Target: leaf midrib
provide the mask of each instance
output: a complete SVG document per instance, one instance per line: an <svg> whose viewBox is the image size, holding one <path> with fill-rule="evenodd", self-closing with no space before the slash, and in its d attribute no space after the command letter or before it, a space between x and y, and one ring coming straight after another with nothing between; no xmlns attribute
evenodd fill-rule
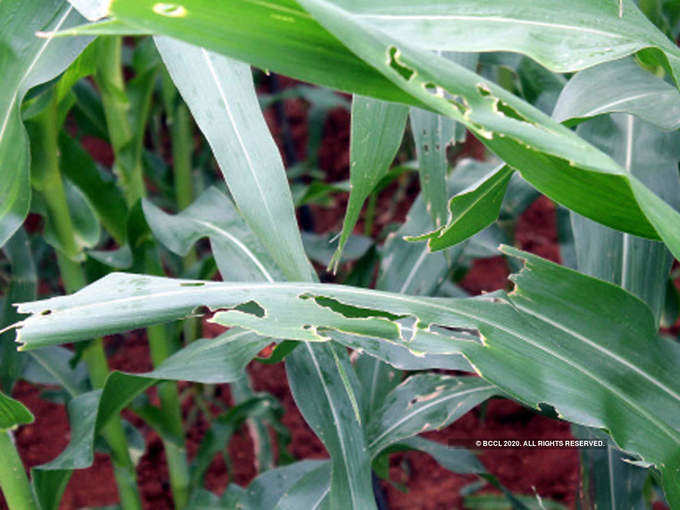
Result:
<svg viewBox="0 0 680 510"><path fill-rule="evenodd" d="M48 46L54 38L54 34L59 30L73 10L73 6L69 4L69 6L64 14L50 32L45 41L38 51L29 65L17 83L17 89L15 90L0 128L0 142L4 136L8 123L12 111L18 98L19 90L22 85L33 70L38 61L46 50Z"/></svg>

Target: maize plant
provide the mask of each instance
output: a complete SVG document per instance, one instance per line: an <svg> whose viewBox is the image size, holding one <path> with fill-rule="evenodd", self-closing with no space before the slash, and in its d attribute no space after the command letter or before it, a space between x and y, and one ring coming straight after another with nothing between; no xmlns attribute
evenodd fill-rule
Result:
<svg viewBox="0 0 680 510"><path fill-rule="evenodd" d="M161 437L175 509L388 509L377 479L388 478L389 454L405 450L422 450L452 472L478 475L477 487L497 491L485 501L501 508L543 508L554 503L510 491L475 457L479 450L435 442L419 434L444 428L492 398L504 398L571 424L574 438L599 440L603 448L582 450L578 508L639 509L661 502L680 510L680 350L676 322L680 311L675 260L680 258L680 2L676 0L443 0L436 2L354 0L0 0L0 239L4 293L0 327L0 489L10 510L57 510L72 472L92 466L96 451L109 455L122 510L142 509L136 468L139 434L127 419L130 410ZM20 379L54 386L70 417L70 443L57 457L26 472L13 438L35 416L12 392ZM280 401L254 389L246 368L253 361L283 364L295 405L328 454L326 460L294 459L288 451ZM244 423L256 446L258 475L245 488L233 482L219 495L205 488L209 465ZM561 264L519 249L515 234L518 218L541 193L557 209ZM287 94L305 99L311 117L307 160L283 146L286 165L262 112L273 105L280 107ZM348 181L328 182L316 159L329 109L351 107ZM474 259L501 255L513 271L507 288L471 297L459 284ZM147 372L114 371L104 338L142 329L153 367ZM308 226L310 206L350 193L338 235L320 235ZM196 454L187 453L187 393L211 421ZM412 179L420 191L413 203L378 201L378 193ZM111 151L110 162L95 161L84 145L87 138L103 139ZM487 153L483 163L459 157L460 147L475 138ZM409 209L405 220L380 228L377 221L384 208ZM233 405L214 415L216 385L229 384ZM282 75L297 85L263 94L262 83L275 83ZM201 338L204 320L224 327L218 338Z"/></svg>

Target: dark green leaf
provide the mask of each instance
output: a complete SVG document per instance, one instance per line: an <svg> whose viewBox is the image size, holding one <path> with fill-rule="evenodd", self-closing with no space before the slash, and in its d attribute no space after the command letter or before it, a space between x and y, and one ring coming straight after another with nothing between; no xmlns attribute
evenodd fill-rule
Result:
<svg viewBox="0 0 680 510"><path fill-rule="evenodd" d="M476 183L451 199L449 203L449 219L446 225L430 233L406 239L412 241L428 240L428 248L432 251L438 251L461 242L484 229L494 222L498 217L508 184L513 174L514 170L503 164L484 176Z"/></svg>
<svg viewBox="0 0 680 510"><path fill-rule="evenodd" d="M3 289L4 295L0 305L0 328L6 327L21 318L16 312L14 304L24 299L35 299L37 287L37 276L29 241L24 229L18 229L5 245L3 249L11 267L11 278L8 289ZM13 341L14 334L10 331L0 333L0 383L3 390L10 394L17 379L21 377L28 359L17 352L16 346Z"/></svg>
<svg viewBox="0 0 680 510"><path fill-rule="evenodd" d="M31 423L35 420L31 412L20 402L0 392L0 431L4 433L7 429L12 429L20 425Z"/></svg>

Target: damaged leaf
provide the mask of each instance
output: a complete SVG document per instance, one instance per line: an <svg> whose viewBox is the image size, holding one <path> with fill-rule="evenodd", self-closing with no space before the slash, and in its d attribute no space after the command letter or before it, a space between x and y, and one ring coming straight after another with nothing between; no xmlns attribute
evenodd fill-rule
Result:
<svg viewBox="0 0 680 510"><path fill-rule="evenodd" d="M525 268L513 278L516 288L511 294L498 293L473 299L424 298L328 284L298 283L238 283L194 282L115 273L75 294L21 305L19 312L34 314L20 324L19 339L28 347L75 340L183 317L199 306L233 309L217 313L214 320L227 324L237 324L260 333L276 329L301 340L327 340L323 330L349 331L434 352L461 351L478 373L502 391L533 407L550 403L564 419L609 431L619 447L654 465L662 472L669 501L678 501L673 481L680 468L680 425L677 411L680 400L680 388L673 368L680 362L680 348L675 343L657 336L653 315L646 305L619 287L578 273L535 256L504 247L504 253L525 259ZM232 308L248 301L256 301L266 313L261 318ZM481 342L475 340L474 330L481 335ZM95 325L91 320L93 314L99 318Z"/></svg>

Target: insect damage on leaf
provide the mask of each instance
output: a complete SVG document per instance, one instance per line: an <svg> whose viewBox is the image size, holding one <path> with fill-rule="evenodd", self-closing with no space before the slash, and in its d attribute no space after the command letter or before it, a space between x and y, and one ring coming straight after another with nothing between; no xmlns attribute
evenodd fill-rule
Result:
<svg viewBox="0 0 680 510"><path fill-rule="evenodd" d="M153 7L153 12L162 16L170 17L174 18L185 17L188 13L186 8L182 5L173 3L156 3Z"/></svg>
<svg viewBox="0 0 680 510"><path fill-rule="evenodd" d="M403 78L408 81L414 78L417 74L415 70L403 64L399 59L401 53L399 49L393 45L388 48L388 58L387 62L390 67L398 73Z"/></svg>

